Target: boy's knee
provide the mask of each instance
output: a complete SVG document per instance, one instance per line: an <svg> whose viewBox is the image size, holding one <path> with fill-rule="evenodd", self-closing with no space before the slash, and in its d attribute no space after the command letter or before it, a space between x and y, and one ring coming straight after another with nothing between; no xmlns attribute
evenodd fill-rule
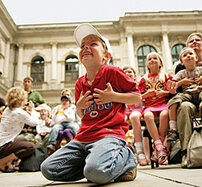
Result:
<svg viewBox="0 0 202 187"><path fill-rule="evenodd" d="M112 178L111 180L112 177L110 176L110 172L106 172L104 168L101 169L101 168L93 166L90 164L91 165L86 165L84 169L84 174L85 178L97 184L105 184L111 182Z"/></svg>
<svg viewBox="0 0 202 187"><path fill-rule="evenodd" d="M50 170L49 165L46 161L46 159L41 165L41 171L44 177L48 179L49 180L54 180L54 178L52 174L51 175L52 172Z"/></svg>

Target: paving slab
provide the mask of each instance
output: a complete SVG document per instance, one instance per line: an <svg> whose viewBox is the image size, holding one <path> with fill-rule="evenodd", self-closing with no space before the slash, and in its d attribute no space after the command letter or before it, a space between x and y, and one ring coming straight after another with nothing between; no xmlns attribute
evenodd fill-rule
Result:
<svg viewBox="0 0 202 187"><path fill-rule="evenodd" d="M79 181L73 182L56 182L50 181L43 177L42 172L26 172L4 173L0 172L0 187L61 187L92 187L100 186L111 187L157 187L161 186L166 187L184 187L193 186L197 187L202 186L202 169L184 169L180 168L180 165L169 165L165 166L161 166L158 168L153 169L149 166L142 167L138 167L138 172L137 177L134 181L126 182L112 183L105 185L97 185L93 183L89 183L85 178Z"/></svg>

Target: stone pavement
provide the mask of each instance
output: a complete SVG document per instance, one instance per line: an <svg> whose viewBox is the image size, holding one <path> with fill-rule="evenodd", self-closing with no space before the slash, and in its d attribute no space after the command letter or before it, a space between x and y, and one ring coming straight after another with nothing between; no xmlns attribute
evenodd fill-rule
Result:
<svg viewBox="0 0 202 187"><path fill-rule="evenodd" d="M164 166L160 166L159 168L151 169L150 166L138 167L138 172L137 177L134 181L128 182L111 183L106 185L97 185L93 183L90 183L85 179L75 182L54 182L47 180L42 176L41 172L26 172L4 173L0 172L0 187L66 187L95 187L97 186L116 187L162 187L160 186L167 187L185 187L202 186L202 169L184 169L180 168L180 165L168 165Z"/></svg>

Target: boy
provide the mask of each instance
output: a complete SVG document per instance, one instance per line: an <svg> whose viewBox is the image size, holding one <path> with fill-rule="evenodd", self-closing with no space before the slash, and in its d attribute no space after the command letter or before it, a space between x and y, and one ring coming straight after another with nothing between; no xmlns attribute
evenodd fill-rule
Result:
<svg viewBox="0 0 202 187"><path fill-rule="evenodd" d="M170 99L168 103L168 107L170 108L169 115L170 119L169 124L170 129L167 136L167 141L172 141L177 139L178 135L176 129L176 123L181 124L185 124L183 125L184 127L187 122L188 121L192 120L191 119L192 114L188 115L189 119L191 120L187 120L185 115L183 120L178 118L178 122L176 122L177 120L177 107L182 103L190 103L189 107L190 106L195 112L197 107L201 114L201 109L202 89L202 67L200 67L196 66L197 58L195 51L191 48L186 47L181 51L180 56L180 60L182 64L183 65L184 65L186 69L182 70L176 74L173 78L174 81L177 81L177 87L182 86L183 93L178 93L178 94L171 99ZM186 154L186 146L187 148L189 138L184 137L193 132L179 132L182 149ZM177 125L179 126L178 131L182 131L180 129L181 125Z"/></svg>
<svg viewBox="0 0 202 187"><path fill-rule="evenodd" d="M27 92L28 96L28 101L30 101L30 100L34 103L35 107L39 105L40 104L44 104L45 102L45 101L41 95L40 94L40 93L31 89L33 85L33 81L32 77L25 77L23 81L24 90Z"/></svg>
<svg viewBox="0 0 202 187"><path fill-rule="evenodd" d="M50 136L48 142L48 149L53 151L55 150L55 146L59 131L62 130L62 131L65 129L70 129L71 133L71 136L75 137L79 127L77 123L74 123L75 119L75 112L73 108L69 106L71 106L71 100L69 96L67 95L62 95L61 98L61 103L60 107L57 108L57 110L54 110L52 118L52 122L54 125L50 133ZM71 139L71 137L68 138Z"/></svg>
<svg viewBox="0 0 202 187"><path fill-rule="evenodd" d="M111 56L110 51L109 53L110 46L106 39L102 37L98 31L91 24L81 24L76 29L74 35L77 43L81 49L79 56L82 63L85 67L87 72L85 76L80 77L77 81L75 87L75 95L77 111L82 120L81 126L74 140L60 149L48 158L42 165L42 172L47 179L54 180L73 181L81 179L85 177L90 181L99 184L105 184L114 180L118 181L125 180L134 180L136 176L136 171L137 161L129 147L125 147L125 133L128 131L129 125L124 119L125 115L125 103L131 104L140 102L142 97L138 94L126 92L137 92L137 84L129 78L120 68L104 65L110 60Z"/></svg>

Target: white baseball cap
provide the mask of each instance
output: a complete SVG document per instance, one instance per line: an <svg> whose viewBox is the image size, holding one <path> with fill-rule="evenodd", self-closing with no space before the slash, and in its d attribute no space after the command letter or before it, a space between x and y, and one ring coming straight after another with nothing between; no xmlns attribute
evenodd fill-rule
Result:
<svg viewBox="0 0 202 187"><path fill-rule="evenodd" d="M50 112L51 112L51 108L47 105L46 104L42 104L35 108L36 111L40 111L40 110L44 109Z"/></svg>
<svg viewBox="0 0 202 187"><path fill-rule="evenodd" d="M82 39L89 35L92 35L90 34L96 35L102 39L105 43L108 51L111 55L112 57L112 51L111 46L108 39L102 36L91 24L87 23L83 23L83 24L78 25L74 32L74 37L78 46L81 47L81 45Z"/></svg>

